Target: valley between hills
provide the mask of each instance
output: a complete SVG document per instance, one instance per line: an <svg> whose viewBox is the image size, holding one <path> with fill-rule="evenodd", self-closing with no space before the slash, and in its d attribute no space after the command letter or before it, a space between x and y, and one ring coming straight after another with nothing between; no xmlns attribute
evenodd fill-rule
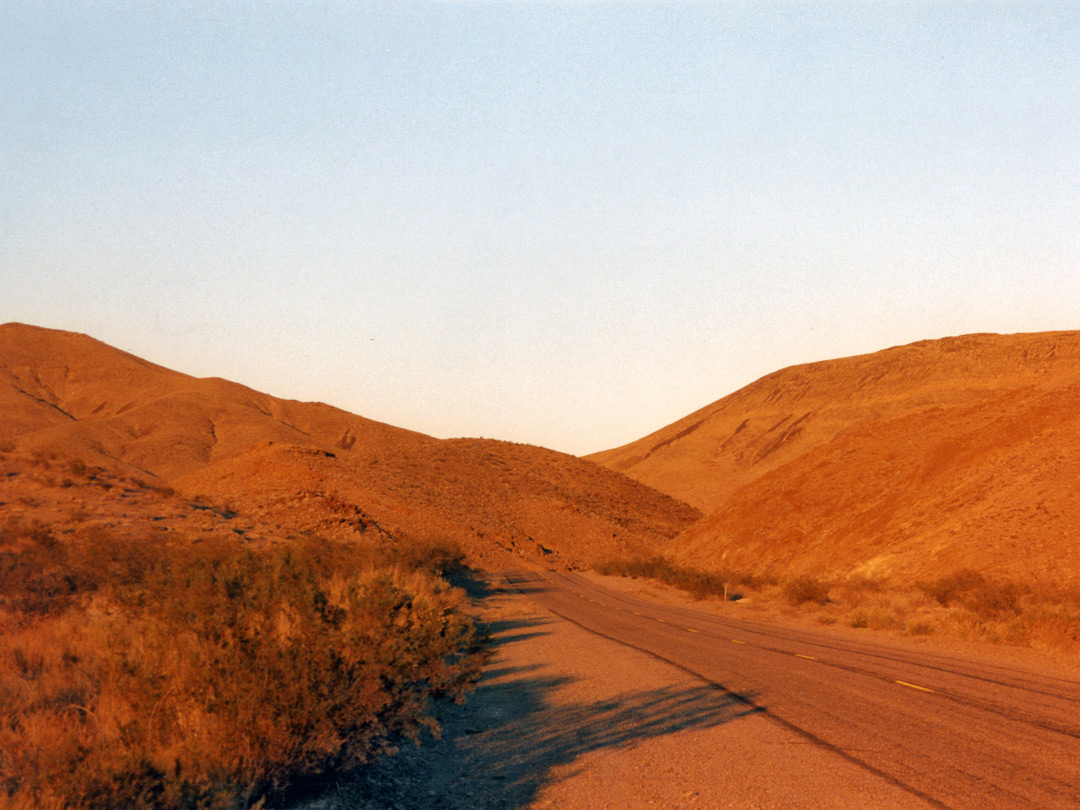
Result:
<svg viewBox="0 0 1080 810"><path fill-rule="evenodd" d="M658 555L705 570L733 570L783 579L807 573L834 581L862 577L888 582L930 579L962 568L1045 587L1080 588L1080 489L1080 332L968 336L917 343L867 355L783 369L633 443L582 459L532 446L482 439L440 440L363 418L326 405L282 400L221 379L199 379L171 371L81 335L8 323L0 328L0 440L19 454L73 460L231 505L247 515L294 532L315 531L340 537L443 537L457 541L481 567L514 557L580 569L605 558Z"/></svg>
<svg viewBox="0 0 1080 810"><path fill-rule="evenodd" d="M947 656L970 644L1031 674L1075 666L1080 629L1080 332L950 337L780 370L634 442L580 459L540 447L483 439L437 439L316 403L280 399L225 380L191 378L80 334L7 323L0 330L0 550L6 594L0 593L0 620L8 640L0 651L0 809L47 806L30 798L43 790L52 806L215 807L303 800L294 789L343 764L371 763L393 740L425 728L428 698L470 694L491 656L503 663L492 683L490 663L470 708L443 715L452 738L497 739L475 725L486 710L481 694L505 700L523 685L500 686L510 670L552 666L543 656L594 653L621 664L641 655L677 669L653 672L654 696L689 687L670 673L687 672L732 697L723 717L765 711L755 689L795 719L805 709L780 685L721 673L672 640L578 611L571 593L619 611L619 593L692 613L657 612L651 621L727 643L739 633L716 629L695 611L784 634L823 633L840 647L871 636ZM310 751L287 716L274 731L311 761L298 771L286 761L251 770L254 753L222 776L182 742L186 735L208 747L237 744L185 684L184 666L163 649L136 667L177 667L176 680L125 708L116 694L93 691L110 666L105 646L81 653L62 639L98 622L140 651L155 644L116 628L131 605L173 604L177 582L206 582L207 601L235 619L236 581L272 600L226 634L207 630L218 653L261 627L291 651L307 632L338 632L352 609L369 630L386 603L348 602L347 593L371 594L382 576L401 594L391 626L427 631L425 621L442 621L443 647L384 703L413 707L399 716L372 715L369 747L352 752L337 725ZM1048 783L1010 801L977 792L985 773L972 766L969 786L928 767L922 775L899 774L907 754L847 757L865 799L883 778L880 807L1068 806L1074 794ZM520 772L517 794L493 782L475 806L598 806L603 780L560 792ZM43 759L2 754L33 739L40 757L62 759L55 746L93 752L114 764L83 776L68 798L45 788ZM352 795L353 806L465 807L445 797L447 775L424 777L438 798L409 798L409 757L389 759L388 788ZM1055 673L1054 704L1035 725L1080 739L1068 716L1079 697ZM725 806L698 774L678 797L652 782L650 801L676 806ZM747 781L739 787L740 806L826 806L853 794L820 792L813 801L757 793ZM534 766L562 782L576 760L638 738L633 732ZM834 742L810 715L784 728L822 742L821 752L855 749L865 738ZM507 630L551 623L554 615L580 630L547 628L551 643L506 643ZM138 748L133 736L140 704L155 707L145 733L176 737L170 748ZM732 734L705 703L697 720L659 734ZM283 609L273 592L293 563L302 567L288 583L307 582ZM126 795L118 785L132 768L149 774L143 794ZM998 697L935 684L966 703L997 704ZM784 660L820 658L801 635ZM70 729L71 740L26 724L29 716ZM848 672L885 653L859 649L860 662L836 664ZM102 669L76 677L77 663L98 656ZM181 623L198 621L191 605L172 608ZM615 700L598 685L574 699ZM916 680L940 665L912 658ZM811 774L821 764L812 758L785 765ZM642 730L640 707L618 722ZM1056 738L1048 749L1069 760L1072 749ZM367 572L347 587L340 578L346 568ZM603 682L602 674L581 671L582 683ZM483 626L496 646L482 653ZM980 768L1000 770L1000 760L989 756Z"/></svg>

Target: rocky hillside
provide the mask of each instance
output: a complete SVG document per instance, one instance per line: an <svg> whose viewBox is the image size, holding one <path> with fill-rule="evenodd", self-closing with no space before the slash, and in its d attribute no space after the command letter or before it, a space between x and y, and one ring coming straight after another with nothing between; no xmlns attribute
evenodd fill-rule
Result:
<svg viewBox="0 0 1080 810"><path fill-rule="evenodd" d="M1037 581L1074 582L1080 578L1080 499L1080 332L1016 335L976 335L921 342L868 355L799 366L779 371L637 442L590 458L704 509L708 515L677 538L674 554L681 561L711 568L731 567L777 574L808 573L842 576L858 573L887 578L920 577L965 567Z"/></svg>
<svg viewBox="0 0 1080 810"><path fill-rule="evenodd" d="M542 448L485 440L441 440L373 421L323 404L283 400L224 380L194 378L153 364L83 335L16 324L0 325L0 442L6 449L6 464L28 458L73 461L213 502L284 533L301 531L385 542L436 539L457 539L477 563L497 565L522 557L554 564L575 565L622 551L657 550L701 514L690 506L595 464Z"/></svg>

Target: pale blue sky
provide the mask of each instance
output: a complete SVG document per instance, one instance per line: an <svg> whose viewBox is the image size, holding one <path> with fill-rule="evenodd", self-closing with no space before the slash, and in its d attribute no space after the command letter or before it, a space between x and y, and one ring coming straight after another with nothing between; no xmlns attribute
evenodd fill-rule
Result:
<svg viewBox="0 0 1080 810"><path fill-rule="evenodd" d="M0 319L80 331L187 374L224 376L279 396L324 401L366 416L439 436L488 436L584 454L634 440L780 367L953 334L1080 329L1080 3L676 3L20 2L0 5Z"/></svg>

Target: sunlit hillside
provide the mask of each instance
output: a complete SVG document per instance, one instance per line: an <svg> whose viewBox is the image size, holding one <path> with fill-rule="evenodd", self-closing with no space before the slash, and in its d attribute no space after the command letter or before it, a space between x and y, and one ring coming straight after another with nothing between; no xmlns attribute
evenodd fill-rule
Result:
<svg viewBox="0 0 1080 810"><path fill-rule="evenodd" d="M369 420L323 404L283 400L225 380L195 378L157 366L83 335L16 324L0 325L0 439L24 454L77 460L230 506L293 533L315 533L343 540L403 540L452 539L460 543L473 561L491 565L524 560L561 565L584 565L597 556L659 549L700 514L687 505L593 463L542 448L488 440L441 440Z"/></svg>
<svg viewBox="0 0 1080 810"><path fill-rule="evenodd" d="M709 514L676 539L674 559L704 568L730 567L781 576L808 572L831 577L857 575L900 579L937 576L963 567L1032 582L1070 583L1080 579L1080 494L1080 332L1010 335L976 335L921 342L868 355L810 364L778 371L642 440L590 458L697 505Z"/></svg>

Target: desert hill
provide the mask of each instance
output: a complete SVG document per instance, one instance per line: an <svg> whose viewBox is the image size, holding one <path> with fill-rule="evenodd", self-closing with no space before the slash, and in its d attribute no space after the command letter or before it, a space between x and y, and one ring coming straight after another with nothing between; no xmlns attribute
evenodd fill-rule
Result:
<svg viewBox="0 0 1080 810"><path fill-rule="evenodd" d="M567 565L584 565L599 557L655 553L701 513L639 483L581 459L537 447L480 439L431 440L424 444L385 448L371 453L328 452L286 443L263 442L236 456L175 480L172 486L191 495L206 493L262 521L341 538L372 532L398 538L452 539L463 545L480 564L500 564L496 551L507 551L530 560Z"/></svg>
<svg viewBox="0 0 1080 810"><path fill-rule="evenodd" d="M299 531L369 540L456 539L478 563L509 554L575 565L619 551L656 549L700 515L694 508L592 463L541 448L488 440L441 440L373 421L323 404L283 400L225 380L195 378L153 364L83 335L17 324L0 325L0 439L7 448L7 463L21 457L72 460L220 504L282 534Z"/></svg>
<svg viewBox="0 0 1080 810"><path fill-rule="evenodd" d="M1000 575L1046 582L1080 582L1080 401L1080 332L1013 335L975 335L921 342L868 355L799 366L776 372L640 441L589 457L694 504L709 513L673 543L677 560L709 568L732 568L779 574L812 573L838 577L858 573L889 579L926 576L966 567Z"/></svg>
<svg viewBox="0 0 1080 810"><path fill-rule="evenodd" d="M99 463L167 481L237 453L262 440L286 441L306 446L367 449L427 441L423 435L359 417L320 403L304 403L279 399L219 378L196 378L158 366L84 335L17 324L0 325L0 439L17 437L20 446Z"/></svg>

